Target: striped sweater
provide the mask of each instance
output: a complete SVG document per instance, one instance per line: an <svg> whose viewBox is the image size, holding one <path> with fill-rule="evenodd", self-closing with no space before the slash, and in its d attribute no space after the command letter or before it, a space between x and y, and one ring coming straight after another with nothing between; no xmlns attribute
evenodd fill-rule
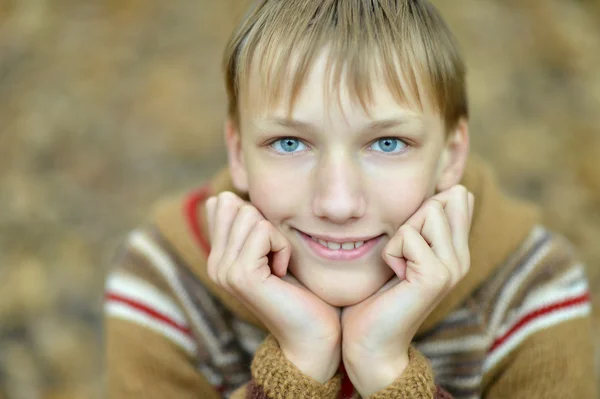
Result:
<svg viewBox="0 0 600 399"><path fill-rule="evenodd" d="M596 398L590 315L590 300L584 268L565 239L541 226L536 208L507 198L501 194L489 169L479 161L471 158L463 183L477 198L470 238L471 268L468 274L428 317L413 340L409 355L409 365L402 375L388 387L372 395L370 399L397 398ZM210 248L206 239L203 206L205 197L226 190L234 191L226 169L202 187L160 203L146 224L130 234L117 255L106 282L105 318L107 383L109 398L180 398L359 398L342 368L328 383L321 384L304 375L284 358L275 340L253 314L234 298L212 282L206 272L206 261Z"/></svg>

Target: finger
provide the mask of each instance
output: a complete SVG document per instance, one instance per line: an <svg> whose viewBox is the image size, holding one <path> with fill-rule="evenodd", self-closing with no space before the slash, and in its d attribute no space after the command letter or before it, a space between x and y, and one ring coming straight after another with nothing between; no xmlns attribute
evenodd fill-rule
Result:
<svg viewBox="0 0 600 399"><path fill-rule="evenodd" d="M269 231L270 235L270 242L272 254L272 269L277 276L282 277L286 275L291 255L291 244L280 231L276 229L273 225L269 223L270 229Z"/></svg>
<svg viewBox="0 0 600 399"><path fill-rule="evenodd" d="M427 217L427 204L432 201L435 200L442 204L442 206L444 209L450 198L450 194L448 189L431 197L423 202L419 208L405 223L413 227L416 231L421 232Z"/></svg>
<svg viewBox="0 0 600 399"><path fill-rule="evenodd" d="M404 256L407 260L406 280L421 286L428 287L438 291L449 286L451 276L449 271L445 265L438 259L423 237L411 226L406 225L401 228L403 236L403 252Z"/></svg>
<svg viewBox="0 0 600 399"><path fill-rule="evenodd" d="M388 243L387 243L382 252L382 257L388 266L393 270L400 280L404 280L406 271L406 260L403 256L403 237L399 229L392 237Z"/></svg>
<svg viewBox="0 0 600 399"><path fill-rule="evenodd" d="M441 203L436 200L431 200L426 207L427 211L427 217L422 230L421 235L429 245L436 256L447 266L454 276L458 277L460 271L452 239L452 234L446 213Z"/></svg>
<svg viewBox="0 0 600 399"><path fill-rule="evenodd" d="M218 273L219 279L222 283L226 283L229 268L234 264L246 240L254 226L262 219L262 217L253 205L247 204L243 204L239 209L232 225L226 246Z"/></svg>
<svg viewBox="0 0 600 399"><path fill-rule="evenodd" d="M452 238L452 234L447 217L444 206L448 201L448 196L441 197L433 196L404 224L410 226L425 238L428 244L435 248L434 253L444 260L449 261L456 259L454 248L449 248L446 242L453 246ZM427 230L424 229L427 225Z"/></svg>
<svg viewBox="0 0 600 399"><path fill-rule="evenodd" d="M403 224L408 225L415 229L417 232L421 232L425 222L426 216L426 211L425 206L429 200L425 200L421 205L419 209Z"/></svg>
<svg viewBox="0 0 600 399"><path fill-rule="evenodd" d="M210 256L209 254L208 270L209 274L217 276L215 268L220 265L227 243L231 226L236 216L237 212L243 201L233 193L229 192L222 192L217 198L216 209L214 213L214 222L213 241Z"/></svg>
<svg viewBox="0 0 600 399"><path fill-rule="evenodd" d="M214 215L217 198L213 196L210 196L205 203L205 215L207 222L208 229L209 241L212 245L212 241L214 226Z"/></svg>
<svg viewBox="0 0 600 399"><path fill-rule="evenodd" d="M454 249L461 266L466 265L469 260L468 237L469 239L469 216L468 191L464 186L458 185L449 190L449 198L444 209L447 216L448 223L450 227Z"/></svg>
<svg viewBox="0 0 600 399"><path fill-rule="evenodd" d="M238 258L238 263L247 268L247 272L251 273L256 271L258 263L257 261L265 257L271 256L271 263L268 265L273 273L278 277L282 277L286 274L291 254L291 246L288 240L271 223L266 220L261 220L254 227L245 242Z"/></svg>

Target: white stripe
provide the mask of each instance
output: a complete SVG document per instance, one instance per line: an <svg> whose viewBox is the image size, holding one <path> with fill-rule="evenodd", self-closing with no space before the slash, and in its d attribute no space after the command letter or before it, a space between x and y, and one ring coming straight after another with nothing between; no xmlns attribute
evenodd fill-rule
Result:
<svg viewBox="0 0 600 399"><path fill-rule="evenodd" d="M195 341L185 334L172 326L157 320L149 316L143 312L126 304L114 302L108 302L105 306L105 312L112 317L130 321L154 331L169 339L187 352L191 356L195 355L197 348Z"/></svg>
<svg viewBox="0 0 600 399"><path fill-rule="evenodd" d="M429 360L431 364L433 369L437 372L441 372L443 370L442 366L446 366L450 365L450 367L453 367L454 359L450 356L445 356L447 357L442 357L430 359Z"/></svg>
<svg viewBox="0 0 600 399"><path fill-rule="evenodd" d="M157 311L181 325L187 325L185 317L178 306L167 296L150 284L136 277L123 273L112 273L107 280L106 288L108 293L112 293L132 300Z"/></svg>
<svg viewBox="0 0 600 399"><path fill-rule="evenodd" d="M256 340L245 338L247 337L241 336L238 338L240 339L240 343L242 347L247 353L251 354L255 354L261 342Z"/></svg>
<svg viewBox="0 0 600 399"><path fill-rule="evenodd" d="M516 292L521 288L523 283L539 263L539 262L549 251L551 247L551 241L547 241L541 248L538 248L537 252L530 258L525 266L521 266L521 269L518 274L512 277L507 284L495 306L489 324L489 331L493 333L497 331ZM546 231L537 225L532 232L532 237L528 241L536 241Z"/></svg>
<svg viewBox="0 0 600 399"><path fill-rule="evenodd" d="M194 307L184 289L175 272L175 266L171 258L142 231L134 231L130 236L130 244L146 256L151 263L163 276L172 288L186 309L194 326L198 329L214 362L220 366L227 365L239 359L239 356L231 355L225 355L220 348L218 338L214 336L212 332L194 310Z"/></svg>
<svg viewBox="0 0 600 399"><path fill-rule="evenodd" d="M465 351L482 350L487 349L489 346L491 341L488 337L481 335L472 335L458 338L451 340L447 340L415 344L418 350L422 352L427 356L438 356Z"/></svg>
<svg viewBox="0 0 600 399"><path fill-rule="evenodd" d="M444 387L455 387L463 389L471 389L479 387L482 380L482 375L476 375L469 377L445 376L438 376L439 383Z"/></svg>
<svg viewBox="0 0 600 399"><path fill-rule="evenodd" d="M522 342L528 337L538 331L563 322L577 318L585 317L589 315L591 311L591 306L588 302L582 304L554 311L546 315L533 320L524 326L508 338L501 346L496 348L484 361L483 369L484 373L491 369Z"/></svg>
<svg viewBox="0 0 600 399"><path fill-rule="evenodd" d="M462 321L467 319L471 317L473 315L473 311L469 309L462 308L460 309L455 311L449 314L443 321L443 323L454 322Z"/></svg>
<svg viewBox="0 0 600 399"><path fill-rule="evenodd" d="M521 319L527 315L544 308L582 295L586 293L588 289L587 281L584 280L576 285L569 287L563 287L555 285L543 287L536 290L527 296L521 307L509 316L507 321L499 329L494 338L501 337L517 324Z"/></svg>
<svg viewBox="0 0 600 399"><path fill-rule="evenodd" d="M560 277L560 282L564 285L568 285L582 279L587 280L585 272L585 267L582 263L577 263Z"/></svg>
<svg viewBox="0 0 600 399"><path fill-rule="evenodd" d="M201 364L199 367L200 370L210 385L215 386L220 386L223 382L223 378L220 374L216 373L213 369L205 364Z"/></svg>
<svg viewBox="0 0 600 399"><path fill-rule="evenodd" d="M255 353L259 346L264 340L266 336L266 334L254 326L247 323L238 319L234 319L232 322L232 327L236 332L241 345L248 353L253 354Z"/></svg>

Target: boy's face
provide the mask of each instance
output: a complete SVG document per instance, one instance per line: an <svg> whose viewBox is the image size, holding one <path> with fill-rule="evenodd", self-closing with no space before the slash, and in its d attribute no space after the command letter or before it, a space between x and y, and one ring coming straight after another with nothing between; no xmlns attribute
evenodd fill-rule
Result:
<svg viewBox="0 0 600 399"><path fill-rule="evenodd" d="M332 102L327 105L322 90L325 80L325 56L318 59L299 96L290 119L286 118L284 103L274 109L240 108L241 136L230 123L226 131L232 177L238 189L249 192L252 204L292 243L292 255L288 271L313 292L333 306L346 306L362 301L382 287L394 274L383 260L381 254L385 245L403 223L435 192L447 189L460 181L468 149L467 123L462 123L447 140L441 116L433 111L409 109L399 105L382 84L373 84L374 99L369 114L342 89L339 107L336 94L331 96ZM353 249L331 249L311 240L308 236L329 237L331 241L341 243L364 241L363 245ZM258 87L249 87L249 93L257 93Z"/></svg>

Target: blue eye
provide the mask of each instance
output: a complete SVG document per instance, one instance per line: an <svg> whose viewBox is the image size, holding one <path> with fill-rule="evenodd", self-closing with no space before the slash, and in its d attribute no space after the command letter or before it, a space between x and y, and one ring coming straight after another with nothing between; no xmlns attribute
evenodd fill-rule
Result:
<svg viewBox="0 0 600 399"><path fill-rule="evenodd" d="M306 147L306 145L302 143L299 139L293 138L288 138L278 139L269 145L278 152L287 153L291 153L300 152L295 150L302 146ZM305 149L304 147L300 150Z"/></svg>
<svg viewBox="0 0 600 399"><path fill-rule="evenodd" d="M398 153L405 149L407 146L402 140L395 138L389 137L387 138L382 138L373 143L372 146L378 145L381 149L382 152L387 153ZM400 150L394 152L396 149Z"/></svg>

